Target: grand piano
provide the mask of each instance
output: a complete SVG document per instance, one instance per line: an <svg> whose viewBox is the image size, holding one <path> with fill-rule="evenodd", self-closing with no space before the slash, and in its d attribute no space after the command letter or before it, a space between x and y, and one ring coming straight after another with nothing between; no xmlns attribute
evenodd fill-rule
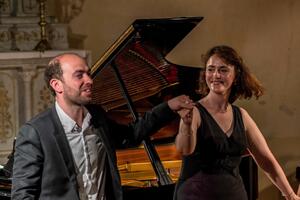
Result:
<svg viewBox="0 0 300 200"><path fill-rule="evenodd" d="M117 40L91 68L91 74L94 81L93 94L93 103L101 105L110 117L120 123L126 124L132 121L137 120L139 116L159 103L180 94L185 94L196 100L200 98L196 91L198 88L198 80L201 69L179 65L170 62L164 58L187 34L201 22L202 17L183 17L181 18L151 19L139 19L134 21ZM158 199L171 200L175 184L179 176L181 164L181 155L179 155L174 146L174 140L177 133L179 118L178 118L149 138L145 139L140 146L119 150L117 152L118 164L124 191L124 199L127 200L141 199L145 200L154 198ZM257 167L249 155L245 154L240 167L240 172L244 180L249 200L257 199Z"/></svg>
<svg viewBox="0 0 300 200"><path fill-rule="evenodd" d="M111 119L126 124L135 120L146 111L158 104L180 94L185 94L196 100L200 98L196 91L198 87L198 79L201 69L179 65L170 62L164 58L191 30L201 22L202 17L183 17L179 18L155 19L136 19L121 35L117 40L95 63L91 68L91 75L94 81L93 94L93 103L101 105ZM149 200L158 199L171 200L174 188L180 172L181 162L181 155L175 150L174 140L177 133L179 117L150 137L145 139L141 145L124 149L117 150L118 166L121 177L125 200L133 200L138 199ZM256 199L258 195L257 174L257 167L250 156L245 155L240 166L240 171L248 193L249 200ZM0 199L5 198L9 199L10 174L3 173L0 180ZM6 167L11 172L11 158Z"/></svg>

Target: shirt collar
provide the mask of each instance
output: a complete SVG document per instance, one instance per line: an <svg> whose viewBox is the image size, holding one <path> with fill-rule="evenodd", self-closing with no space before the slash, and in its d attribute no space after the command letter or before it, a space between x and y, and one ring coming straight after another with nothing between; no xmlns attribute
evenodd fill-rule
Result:
<svg viewBox="0 0 300 200"><path fill-rule="evenodd" d="M76 130L78 126L74 120L68 115L66 114L56 101L55 103L55 107L59 118L62 125L64 129L65 133L73 133L75 129ZM79 132L84 131L89 125L89 121L90 123L91 116L87 109L85 108L84 108L87 114L85 116L83 122L81 131L77 131Z"/></svg>

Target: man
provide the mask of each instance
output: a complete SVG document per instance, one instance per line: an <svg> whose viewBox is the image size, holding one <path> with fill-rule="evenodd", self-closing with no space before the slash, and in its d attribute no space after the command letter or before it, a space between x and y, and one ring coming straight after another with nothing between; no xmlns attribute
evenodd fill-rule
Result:
<svg viewBox="0 0 300 200"><path fill-rule="evenodd" d="M76 54L62 54L52 59L45 71L45 81L55 97L55 105L26 123L21 128L16 142L15 159L13 170L12 189L12 199L75 200L81 199L122 200L122 192L119 174L117 169L115 148L130 144L137 144L146 136L156 131L175 117L175 112L184 109L191 109L193 105L188 97L183 95L170 100L155 107L152 111L148 112L136 122L127 126L117 124L105 117L104 111L97 107L88 104L92 97L91 91L93 82L89 75L89 69L85 60Z"/></svg>

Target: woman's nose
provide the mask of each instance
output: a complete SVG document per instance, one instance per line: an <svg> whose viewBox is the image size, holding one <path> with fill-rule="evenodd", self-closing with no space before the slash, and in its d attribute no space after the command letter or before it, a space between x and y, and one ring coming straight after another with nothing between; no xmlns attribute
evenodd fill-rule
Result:
<svg viewBox="0 0 300 200"><path fill-rule="evenodd" d="M214 76L219 77L220 77L220 74L218 70L216 69L213 74Z"/></svg>

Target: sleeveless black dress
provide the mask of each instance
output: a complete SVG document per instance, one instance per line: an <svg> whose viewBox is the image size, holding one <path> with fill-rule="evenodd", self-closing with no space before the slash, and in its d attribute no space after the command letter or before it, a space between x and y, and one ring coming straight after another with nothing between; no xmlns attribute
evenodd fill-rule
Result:
<svg viewBox="0 0 300 200"><path fill-rule="evenodd" d="M207 110L198 102L197 106L201 116L201 124L197 132L197 142L195 150L191 155L185 156L183 157L180 177L175 190L174 199L179 200L247 200L247 194L241 177L239 173L239 166L242 156L246 150L247 144L244 127L240 110L237 106L232 105L233 115L233 131L230 137L227 136Z"/></svg>

